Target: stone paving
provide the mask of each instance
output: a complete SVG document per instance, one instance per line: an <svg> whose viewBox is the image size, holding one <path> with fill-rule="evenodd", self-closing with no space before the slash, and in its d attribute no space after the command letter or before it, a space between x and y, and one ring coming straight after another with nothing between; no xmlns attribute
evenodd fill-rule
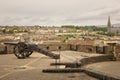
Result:
<svg viewBox="0 0 120 80"><path fill-rule="evenodd" d="M84 67L84 69L88 70L86 71L92 71L90 72L101 74L106 76L115 78L119 80L120 80L120 61L108 61L106 62L102 62L90 64Z"/></svg>
<svg viewBox="0 0 120 80"><path fill-rule="evenodd" d="M82 52L72 51L61 51L60 53L61 57L60 61L63 62L72 62L83 59L84 58L90 57L103 55L103 54L89 53ZM57 51L54 52L59 54L59 52L55 52Z"/></svg>
<svg viewBox="0 0 120 80"><path fill-rule="evenodd" d="M50 63L55 62L55 60L41 54L37 53L33 53L30 57L31 58L23 59L18 59L12 54L0 55L0 80L98 80L98 79L91 77L84 73L83 72L79 73L42 73L42 70L48 68L57 68L54 66L50 66ZM81 52L69 51L62 51L60 52L61 56L61 60L59 61L64 62L73 62L79 58L87 57L92 55L94 54L86 54ZM53 53L59 54L58 50ZM93 55L96 56L96 54Z"/></svg>

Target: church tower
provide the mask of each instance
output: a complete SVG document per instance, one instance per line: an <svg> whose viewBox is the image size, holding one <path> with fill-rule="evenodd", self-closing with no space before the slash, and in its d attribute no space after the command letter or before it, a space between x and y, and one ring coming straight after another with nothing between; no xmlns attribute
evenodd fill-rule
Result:
<svg viewBox="0 0 120 80"><path fill-rule="evenodd" d="M110 16L108 16L108 20L107 27L108 32L111 32L111 26L112 28L111 23Z"/></svg>

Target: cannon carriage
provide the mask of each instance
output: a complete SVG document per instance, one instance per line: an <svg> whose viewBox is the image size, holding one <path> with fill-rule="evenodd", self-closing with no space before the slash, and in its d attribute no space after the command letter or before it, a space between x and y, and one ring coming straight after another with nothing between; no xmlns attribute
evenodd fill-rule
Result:
<svg viewBox="0 0 120 80"><path fill-rule="evenodd" d="M40 47L37 47L39 46L34 43L28 42L4 42L5 45L13 45L14 47L14 48L13 52L15 56L19 59L24 59L28 57L35 51L39 53L43 54L50 57L54 59L59 59L60 57L60 55L53 53L50 51L46 49L44 49Z"/></svg>

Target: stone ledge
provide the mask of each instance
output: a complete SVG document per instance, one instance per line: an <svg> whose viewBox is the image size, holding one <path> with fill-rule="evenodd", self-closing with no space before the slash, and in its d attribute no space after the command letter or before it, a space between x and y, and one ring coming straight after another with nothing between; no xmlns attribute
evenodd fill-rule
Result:
<svg viewBox="0 0 120 80"><path fill-rule="evenodd" d="M99 72L90 70L88 69L84 70L85 73L93 77L97 78L101 80L120 80L120 77L114 76L109 75L104 73Z"/></svg>
<svg viewBox="0 0 120 80"><path fill-rule="evenodd" d="M81 66L83 66L89 64L95 63L98 62L109 61L113 61L113 55L111 54L106 54L104 55L103 55L91 57L84 58L80 60L81 64Z"/></svg>

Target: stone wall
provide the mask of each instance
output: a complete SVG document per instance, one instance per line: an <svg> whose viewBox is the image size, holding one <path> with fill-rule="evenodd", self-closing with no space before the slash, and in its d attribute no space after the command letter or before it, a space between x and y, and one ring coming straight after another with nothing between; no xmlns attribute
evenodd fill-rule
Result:
<svg viewBox="0 0 120 80"><path fill-rule="evenodd" d="M82 66L85 65L98 62L109 61L113 61L113 54L103 54L105 55L96 56L84 58L80 60Z"/></svg>
<svg viewBox="0 0 120 80"><path fill-rule="evenodd" d="M93 53L106 54L110 54L111 48L110 50L110 46L105 46L101 47L92 45L70 45L70 50L79 51L80 52Z"/></svg>
<svg viewBox="0 0 120 80"><path fill-rule="evenodd" d="M97 46L94 46L94 45L70 45L70 44L64 44L62 43L62 44L38 44L38 47L42 47L42 48L50 50L50 51L58 51L60 49L61 50L64 51L64 50L74 50L74 51L79 51L79 52L86 52L86 53L101 53L101 54L109 54L111 50L109 46L104 46L103 48ZM9 54L13 53L14 46L11 45L6 45L7 46L7 52ZM102 49L104 48L104 51ZM118 50L120 51L119 49ZM102 50L102 51L101 51ZM103 52L102 52L103 51Z"/></svg>
<svg viewBox="0 0 120 80"><path fill-rule="evenodd" d="M90 45L78 45L76 46L77 50L77 51L89 53L96 53L96 46Z"/></svg>
<svg viewBox="0 0 120 80"><path fill-rule="evenodd" d="M99 47L101 46L96 46L96 53L107 54L111 54L111 50L110 46L105 46Z"/></svg>
<svg viewBox="0 0 120 80"><path fill-rule="evenodd" d="M63 51L64 50L70 50L70 45L68 44L40 44L37 46L43 47L41 48L47 49L51 51L58 51L59 49Z"/></svg>
<svg viewBox="0 0 120 80"><path fill-rule="evenodd" d="M7 54L7 46L2 45L1 47L0 45L0 54Z"/></svg>
<svg viewBox="0 0 120 80"><path fill-rule="evenodd" d="M6 45L7 47L7 54L12 54L14 49L14 46L12 45Z"/></svg>
<svg viewBox="0 0 120 80"><path fill-rule="evenodd" d="M77 45L72 45L74 44L70 45L70 50L75 51L77 51Z"/></svg>
<svg viewBox="0 0 120 80"><path fill-rule="evenodd" d="M120 60L120 45L116 45L115 48L115 52L114 56L115 56L117 60Z"/></svg>

